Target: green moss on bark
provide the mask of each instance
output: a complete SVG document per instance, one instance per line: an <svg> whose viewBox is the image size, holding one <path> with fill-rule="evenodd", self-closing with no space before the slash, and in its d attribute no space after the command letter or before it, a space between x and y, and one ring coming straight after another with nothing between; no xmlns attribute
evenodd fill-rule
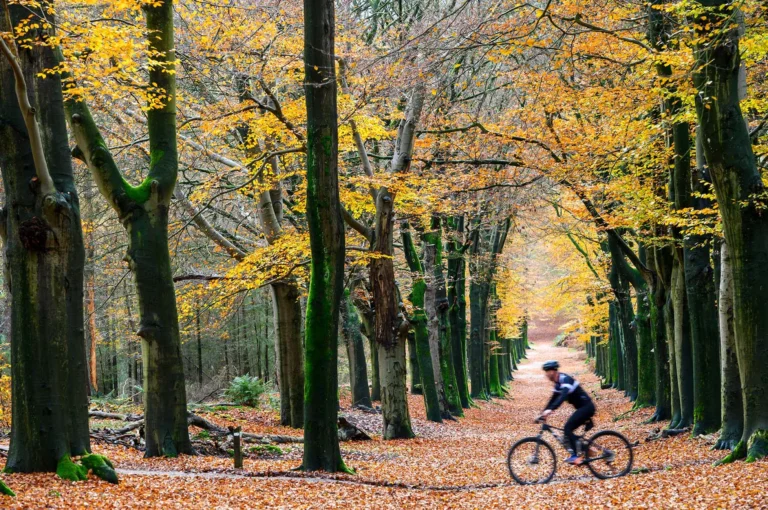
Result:
<svg viewBox="0 0 768 510"><path fill-rule="evenodd" d="M746 462L753 462L759 460L768 456L768 430L761 429L754 432L749 438L747 451Z"/></svg>
<svg viewBox="0 0 768 510"><path fill-rule="evenodd" d="M17 496L16 495L15 493L4 481L0 480L0 493L6 495L13 497Z"/></svg>
<svg viewBox="0 0 768 510"><path fill-rule="evenodd" d="M73 481L82 481L87 479L88 469L85 467L72 461L69 455L61 456L57 466L56 473L61 479Z"/></svg>
<svg viewBox="0 0 768 510"><path fill-rule="evenodd" d="M100 478L111 483L116 484L118 483L118 478L112 463L107 457L96 454L91 454L81 457L80 461L83 467L91 471Z"/></svg>

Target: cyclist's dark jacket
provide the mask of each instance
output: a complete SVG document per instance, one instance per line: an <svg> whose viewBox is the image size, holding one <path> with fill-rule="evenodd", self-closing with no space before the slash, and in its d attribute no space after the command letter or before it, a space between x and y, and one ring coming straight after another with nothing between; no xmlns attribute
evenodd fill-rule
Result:
<svg viewBox="0 0 768 510"><path fill-rule="evenodd" d="M557 409L563 402L567 401L577 409L579 409L590 403L591 399L575 379L571 376L564 373L559 373L552 396L545 409L553 410Z"/></svg>

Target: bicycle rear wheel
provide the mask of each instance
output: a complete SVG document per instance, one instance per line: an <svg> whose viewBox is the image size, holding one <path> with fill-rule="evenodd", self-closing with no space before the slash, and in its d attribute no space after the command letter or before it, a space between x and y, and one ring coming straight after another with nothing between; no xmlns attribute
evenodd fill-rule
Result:
<svg viewBox="0 0 768 510"><path fill-rule="evenodd" d="M522 485L535 484L543 484L549 482L554 476L556 469L556 457L552 446L542 439L537 437L528 437L518 441L510 448L507 459L507 466L510 474L515 481Z"/></svg>
<svg viewBox="0 0 768 510"><path fill-rule="evenodd" d="M624 436L617 432L608 430L599 432L592 437L587 444L585 462L590 471L599 479L606 479L624 476L630 472L633 462L633 452L631 444Z"/></svg>

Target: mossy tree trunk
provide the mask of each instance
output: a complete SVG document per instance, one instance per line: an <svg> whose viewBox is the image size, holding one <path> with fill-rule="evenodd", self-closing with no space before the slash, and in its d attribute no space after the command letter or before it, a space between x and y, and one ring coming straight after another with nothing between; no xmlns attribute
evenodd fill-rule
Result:
<svg viewBox="0 0 768 510"><path fill-rule="evenodd" d="M410 392L413 394L419 395L423 393L421 387L421 378L419 368L415 339L415 334L413 330L408 331L408 352L410 372L411 387Z"/></svg>
<svg viewBox="0 0 768 510"><path fill-rule="evenodd" d="M375 200L376 213L374 223L371 251L376 255L370 263L370 275L375 313L374 330L378 350L379 374L381 384L383 435L384 439L411 438L413 434L407 400L406 368L405 349L408 325L401 317L393 263L394 207L395 194L385 186L371 192ZM410 167L417 125L420 119L426 93L425 84L420 82L414 86L406 106L405 116L400 122L389 172L395 174L407 172ZM359 150L362 156L365 150Z"/></svg>
<svg viewBox="0 0 768 510"><path fill-rule="evenodd" d="M425 248L424 262L426 275L431 278L427 296L427 311L430 322L430 345L436 345L437 357L447 409L450 414L458 416L463 415L457 384L452 356L452 349L448 316L449 306L443 264L444 255L441 220L439 216L432 216L430 230L422 235Z"/></svg>
<svg viewBox="0 0 768 510"><path fill-rule="evenodd" d="M724 236L731 255L734 299L734 327L744 409L744 426L741 443L734 452L733 458L745 455L749 461L764 457L768 452L768 381L764 369L768 364L768 302L765 298L764 277L768 261L768 218L765 214L763 198L764 188L756 163L750 138L739 103L739 75L741 66L739 48L739 24L734 18L738 12L730 2L719 0L699 0L700 5L711 10L706 21L697 25L702 42L695 50L696 70L694 81L697 88L696 107L706 159L712 178L723 223ZM722 33L721 18L727 18L727 30Z"/></svg>
<svg viewBox="0 0 768 510"><path fill-rule="evenodd" d="M669 352L667 338L667 321L671 319L667 315L666 304L668 300L668 292L664 283L671 275L671 267L672 261L670 247L652 249L652 260L656 277L651 288L651 330L653 341L653 353L655 368L655 398L656 410L652 418L653 421L660 421L670 419L672 415L671 410L671 394Z"/></svg>
<svg viewBox="0 0 768 510"><path fill-rule="evenodd" d="M347 349L350 377L350 382L352 397L352 404L361 406L372 407L372 403L368 383L366 362L364 350L364 343L360 321L351 299L348 289L345 293L345 301L341 307L341 320L342 330Z"/></svg>
<svg viewBox="0 0 768 510"><path fill-rule="evenodd" d="M74 181L59 77L52 74L43 79L38 74L57 65L52 48L37 41L52 34L33 29L22 36L29 41L18 52L18 61L29 101L34 108L25 115L19 105L14 74L7 59L0 54L0 160L6 204L0 219L5 251L6 283L10 292L12 425L6 470L19 472L55 471L59 460L70 455L83 455L90 451L88 420L88 372L83 324L83 286L84 252L79 203ZM30 17L36 19L41 14L24 5L8 5L3 0L0 30L7 33ZM27 121L36 122L39 127L37 145L27 128ZM48 187L41 177L35 150L45 165Z"/></svg>
<svg viewBox="0 0 768 510"><path fill-rule="evenodd" d="M129 236L129 244L126 259L134 275L139 301L140 323L137 335L142 338L143 370L145 393L146 447L145 456L171 456L192 452L188 431L185 387L174 283L172 278L168 242L168 211L178 172L178 159L176 129L176 112L175 53L173 45L173 11L171 1L144 8L147 26L149 49L156 55L149 69L149 78L167 97L165 104L148 109L146 118L149 134L150 165L148 176L141 185L135 187L126 182L108 150L84 101L73 98L66 102L67 113L77 142L76 155L87 163L102 194L117 212Z"/></svg>
<svg viewBox="0 0 768 510"><path fill-rule="evenodd" d="M683 247L680 261L685 289L685 309L689 323L690 347L692 362L693 420L693 435L715 431L719 426L720 414L718 345L716 300L714 292L714 282L707 237L693 233L685 233L682 242ZM675 157L674 172L674 204L676 209L700 209L711 206L700 199L694 199L692 192L705 192L700 173L704 172L703 155L699 153L699 164L694 172L691 167L691 140L689 123L681 122L672 127ZM674 98L670 109L674 114L682 109L680 99Z"/></svg>
<svg viewBox="0 0 768 510"><path fill-rule="evenodd" d="M307 115L307 220L310 236L311 258L311 272L306 311L305 334L304 442L303 470L347 471L340 453L337 427L338 405L338 338L340 309L344 300L343 290L345 248L345 231L339 198L338 179L338 123L335 63L335 13L333 0L304 0L304 38L305 92Z"/></svg>
<svg viewBox="0 0 768 510"><path fill-rule="evenodd" d="M471 383L471 397L485 399L490 398L489 363L489 318L488 307L492 281L495 273L496 257L503 250L511 220L505 219L490 229L482 227L479 222L475 222L475 228L472 233L469 247L471 280L470 287L470 339L468 347L469 368Z"/></svg>
<svg viewBox="0 0 768 510"><path fill-rule="evenodd" d="M439 368L439 361L431 353L436 346L431 345L426 306L426 298L427 286L424 276L424 269L418 256L408 224L405 221L401 227L401 236L406 260L411 271L413 280L410 300L413 307L413 313L410 321L414 335L414 343L418 362L421 387L425 403L427 419L431 421L441 422L447 409L443 398L441 402L441 382Z"/></svg>
<svg viewBox="0 0 768 510"><path fill-rule="evenodd" d="M449 307L448 316L452 355L458 392L462 408L469 408L470 402L466 354L466 316L465 283L466 265L463 246L464 216L460 216L448 219L449 230L448 253L447 291Z"/></svg>
<svg viewBox="0 0 768 510"><path fill-rule="evenodd" d="M693 357L690 333L690 322L688 318L684 270L682 262L682 250L678 249L673 264L671 296L674 319L674 334L675 364L680 414L680 419L676 424L676 428L683 428L693 425L694 398L693 393Z"/></svg>

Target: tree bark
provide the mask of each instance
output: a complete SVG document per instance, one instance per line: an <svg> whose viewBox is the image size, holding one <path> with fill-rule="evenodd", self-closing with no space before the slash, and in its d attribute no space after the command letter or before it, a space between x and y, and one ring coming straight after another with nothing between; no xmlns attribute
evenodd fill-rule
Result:
<svg viewBox="0 0 768 510"><path fill-rule="evenodd" d="M674 329L675 363L680 411L680 420L675 424L678 429L687 427L693 424L694 397L693 392L693 357L690 333L690 322L687 310L684 269L682 262L682 254L678 254L673 262L673 268L671 296L674 316Z"/></svg>
<svg viewBox="0 0 768 510"><path fill-rule="evenodd" d="M374 192L376 212L372 251L376 255L370 263L370 279L375 309L374 331L378 351L379 373L381 388L384 439L409 438L413 435L407 401L405 346L407 330L399 310L393 260L394 210L394 194L385 186ZM406 109L405 117L400 123L391 165L391 173L407 172L410 166L416 129L424 103L425 85L419 82L414 88Z"/></svg>
<svg viewBox="0 0 768 510"><path fill-rule="evenodd" d="M349 296L349 292L345 291L346 298L341 308L341 319L343 335L346 343L349 363L350 382L353 406L359 405L371 408L372 404L369 390L365 355L363 345L363 337L359 318Z"/></svg>
<svg viewBox="0 0 768 510"><path fill-rule="evenodd" d="M422 391L424 397L427 419L436 422L441 422L447 409L441 396L441 383L439 368L439 361L433 353L438 347L432 343L431 333L428 328L428 321L426 305L427 286L424 276L424 269L417 254L408 225L404 223L401 227L401 232L403 248L407 262L412 273L413 281L410 299L414 309L410 321L413 330Z"/></svg>
<svg viewBox="0 0 768 510"><path fill-rule="evenodd" d="M736 342L734 331L734 307L732 262L730 253L726 243L721 243L720 247L721 261L721 272L719 302L720 353L721 395L721 409L722 427L719 439L716 445L718 449L734 449L742 437L743 429L743 407Z"/></svg>
<svg viewBox="0 0 768 510"><path fill-rule="evenodd" d="M146 456L173 456L183 453L192 453L186 421L186 396L175 293L168 247L168 211L178 172L178 158L176 134L176 88L174 67L176 58L173 46L173 10L170 1L144 8L149 36L148 46L155 56L149 70L149 80L163 90L167 99L164 105L151 108L147 111L150 157L149 175L141 185L134 187L126 182L117 167L84 102L75 98L68 99L65 106L77 144L77 153L88 165L102 194L117 212L129 236L129 247L125 258L134 275L139 300L140 322L138 334L142 341L146 426Z"/></svg>
<svg viewBox="0 0 768 510"><path fill-rule="evenodd" d="M299 291L294 284L285 282L278 282L270 285L273 307L273 316L274 328L277 335L275 344L276 362L278 374L278 382L281 398L281 424L297 428L303 427L304 421L303 413L304 405L304 371L303 348L301 340L302 314Z"/></svg>
<svg viewBox="0 0 768 510"><path fill-rule="evenodd" d="M345 245L345 229L342 217L338 185L338 123L335 63L335 13L333 0L304 0L304 39L305 91L307 114L307 219L310 236L311 256L311 273L306 311L305 338L304 441L303 470L348 471L340 455L337 421L338 409L338 337L340 308L343 300L343 288Z"/></svg>
<svg viewBox="0 0 768 510"><path fill-rule="evenodd" d="M428 322L428 334L430 351L440 407L440 411L444 418L451 418L450 408L454 407L449 404L446 389L447 366L442 340L447 336L445 331L446 325L442 311L446 300L444 281L442 274L442 247L437 248L442 239L432 230L422 236L424 247L424 272L428 283L425 294L424 306ZM455 391L455 383L450 389ZM437 225L439 229L439 219Z"/></svg>
<svg viewBox="0 0 768 510"><path fill-rule="evenodd" d="M39 176L30 138L16 93L16 81L8 61L0 56L0 166L6 199L1 219L5 250L6 280L10 294L11 324L12 425L6 470L13 472L55 471L59 460L66 456L82 455L90 451L88 423L88 369L84 337L83 290L84 250L78 199L72 170L59 75L42 78L38 74L57 65L52 49L46 45L32 44L18 51L18 62L25 81L24 91L35 109L31 113L40 126L42 153L55 188L46 193ZM30 15L29 6L8 5L3 1L3 13L0 17L0 31L10 32ZM40 29L33 29L23 35L32 39L43 36Z"/></svg>
<svg viewBox="0 0 768 510"><path fill-rule="evenodd" d="M671 277L671 252L668 247L652 249L654 270L657 276L651 289L651 323L653 343L656 385L656 392L655 396L656 410L652 418L653 421L663 421L671 418L672 414L671 403L670 368L667 336L667 322L674 319L667 315L666 304L668 300L668 292L664 282Z"/></svg>
<svg viewBox="0 0 768 510"><path fill-rule="evenodd" d="M447 298L449 306L448 313L449 331L451 344L452 358L459 397L462 408L468 409L470 405L469 386L467 376L466 343L466 316L465 283L466 264L461 239L464 229L464 216L449 218L450 236L447 244L448 248Z"/></svg>

